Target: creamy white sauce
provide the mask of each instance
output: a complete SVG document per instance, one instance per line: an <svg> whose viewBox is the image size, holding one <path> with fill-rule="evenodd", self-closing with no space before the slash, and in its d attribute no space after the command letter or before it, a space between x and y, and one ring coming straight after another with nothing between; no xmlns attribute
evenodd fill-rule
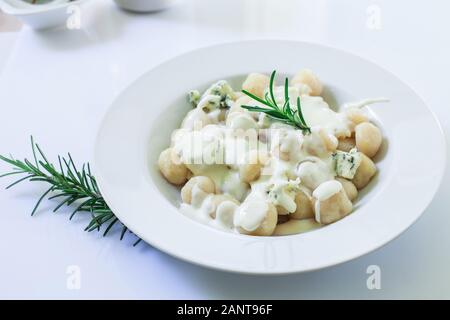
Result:
<svg viewBox="0 0 450 320"><path fill-rule="evenodd" d="M325 182L318 186L313 192L313 197L320 201L323 201L328 199L334 195L342 190L342 185L339 181L335 180L331 180L326 182Z"/></svg>
<svg viewBox="0 0 450 320"><path fill-rule="evenodd" d="M245 130L250 129L254 129L258 128L258 125L251 115L244 113L236 113L234 114L229 116L227 120L227 124L229 128L234 129L241 129Z"/></svg>
<svg viewBox="0 0 450 320"><path fill-rule="evenodd" d="M181 125L181 128L189 130L197 130L210 123L210 120L207 115L202 109L196 108L188 112Z"/></svg>
<svg viewBox="0 0 450 320"><path fill-rule="evenodd" d="M377 98L365 99L359 101L346 103L343 106L344 109L353 108L361 108L368 105L378 103L382 103L389 102L389 99L380 97L381 98Z"/></svg>
<svg viewBox="0 0 450 320"><path fill-rule="evenodd" d="M239 201L243 201L245 198L249 190L249 185L241 181L238 172L233 170L229 170L222 183L219 188L225 193L231 195Z"/></svg>
<svg viewBox="0 0 450 320"><path fill-rule="evenodd" d="M257 229L261 224L265 218L267 214L268 208L268 204L264 201L259 200L253 201L250 200L243 203L240 207L235 214L234 219L234 225L242 228L247 231L253 231Z"/></svg>
<svg viewBox="0 0 450 320"><path fill-rule="evenodd" d="M231 201L225 201L220 204L219 205L216 210L216 217L215 221L217 225L228 228L228 229L232 230L234 227L234 217L235 213L238 208L237 204Z"/></svg>
<svg viewBox="0 0 450 320"><path fill-rule="evenodd" d="M297 170L297 174L300 178L303 184L308 188L312 190L316 189L319 185L326 181L334 179L335 174L333 168L332 161L329 159L328 163L317 157L314 161L307 161L300 163Z"/></svg>
<svg viewBox="0 0 450 320"><path fill-rule="evenodd" d="M297 110L297 98L301 97L301 106L303 115L307 124L311 127L319 126L327 130L329 133L345 135L350 135L347 118L343 114L333 111L321 96L310 96L301 91L303 87L296 86L288 88L290 104L292 110ZM283 106L284 100L284 86L280 86L274 88L275 99L279 106Z"/></svg>
<svg viewBox="0 0 450 320"><path fill-rule="evenodd" d="M295 181L289 180L285 180L279 179L279 181L275 181L274 185L270 187L269 195L269 199L274 205L283 207L285 209L290 213L295 212L296 208L295 197L297 191L298 193L300 183L300 179L293 180Z"/></svg>
<svg viewBox="0 0 450 320"><path fill-rule="evenodd" d="M212 123L216 124L220 122L220 119L223 114L223 110L219 109L216 109L206 114Z"/></svg>
<svg viewBox="0 0 450 320"><path fill-rule="evenodd" d="M342 190L343 186L342 185L339 181L335 180L331 180L322 183L314 190L312 194L315 199L316 199L315 206L315 217L316 221L320 223L320 202L324 201L328 199Z"/></svg>
<svg viewBox="0 0 450 320"><path fill-rule="evenodd" d="M210 212L212 208L211 203L213 196L211 194L205 197L203 202L198 206L182 203L180 207L180 211L187 216L191 218L204 224L211 224L215 220L211 216Z"/></svg>

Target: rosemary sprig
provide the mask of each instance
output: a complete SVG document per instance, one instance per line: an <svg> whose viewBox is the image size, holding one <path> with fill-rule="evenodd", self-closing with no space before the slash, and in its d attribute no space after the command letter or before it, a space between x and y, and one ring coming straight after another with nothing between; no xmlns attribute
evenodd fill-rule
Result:
<svg viewBox="0 0 450 320"><path fill-rule="evenodd" d="M39 198L34 207L31 213L33 217L41 203L48 195L48 200L57 199L61 199L53 210L55 213L63 206L73 206L74 208L69 218L71 220L77 213L86 212L90 214L91 220L84 230L90 232L95 230L100 231L104 226L103 236L106 236L113 226L119 223L122 229L120 236L121 241L128 230L126 226L121 223L108 206L100 192L95 177L92 175L89 163L85 164L79 170L76 166L69 152L67 158L58 156L58 167L48 161L38 144L34 142L33 137L31 137L31 144L33 156L33 163L26 158L22 161L16 159L11 156L7 157L0 155L1 160L13 166L11 171L0 176L0 178L10 176L20 175L21 177L7 186L6 190L24 181L36 181L48 183L49 187ZM134 244L134 246L138 244L141 239L138 239Z"/></svg>
<svg viewBox="0 0 450 320"><path fill-rule="evenodd" d="M262 99L251 93L245 90L242 90L243 93L269 108L254 106L242 105L242 108L255 112L261 112L266 114L271 118L295 127L303 131L304 135L311 133L310 127L306 123L302 111L300 97L297 97L297 103L296 110L291 110L288 88L288 78L285 79L284 94L284 105L280 108L277 104L273 90L274 90L274 86L276 71L274 70L271 75L270 79L269 90L265 95L265 99Z"/></svg>

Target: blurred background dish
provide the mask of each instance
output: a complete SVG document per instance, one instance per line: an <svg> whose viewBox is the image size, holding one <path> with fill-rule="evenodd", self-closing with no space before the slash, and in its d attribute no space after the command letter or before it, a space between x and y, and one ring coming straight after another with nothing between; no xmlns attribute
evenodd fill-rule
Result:
<svg viewBox="0 0 450 320"><path fill-rule="evenodd" d="M34 4L27 1L19 0L0 0L0 9L6 14L17 17L19 20L37 30L46 29L63 25L67 22L70 14L68 11L69 6L80 5L87 0L77 0L73 1L69 0L51 0Z"/></svg>
<svg viewBox="0 0 450 320"><path fill-rule="evenodd" d="M255 40L234 42L202 48L182 54L151 69L122 91L107 110L99 129L94 149L94 164L97 182L102 195L118 219L135 234L155 248L183 260L214 269L247 274L284 274L316 270L348 261L377 249L398 236L417 220L433 198L444 174L446 153L446 145L442 130L433 113L415 92L390 72L369 61L341 50L306 42L279 40ZM181 122L190 106L186 100L186 93L193 88L206 89L205 85L213 79L226 79L232 87L238 87L247 72L271 70L275 65L279 73L288 76L291 70L297 70L306 65L319 74L326 88L333 88L328 96L336 107L347 101L355 101L362 97L383 95L393 102L365 108L382 127L389 151L381 154L377 161L378 173L372 185L353 213L341 221L311 232L283 237L254 237L217 231L180 214L180 189L166 182L156 164L162 150L166 148L172 132ZM430 160L428 149L433 151L433 164L423 168ZM226 248L226 253L218 248Z"/></svg>

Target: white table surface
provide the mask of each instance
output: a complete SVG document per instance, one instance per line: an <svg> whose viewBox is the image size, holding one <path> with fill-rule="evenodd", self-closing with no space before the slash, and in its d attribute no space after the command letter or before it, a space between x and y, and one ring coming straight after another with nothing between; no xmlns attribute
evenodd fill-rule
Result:
<svg viewBox="0 0 450 320"><path fill-rule="evenodd" d="M115 96L141 74L165 60L195 48L228 41L263 38L306 40L345 49L374 61L395 73L419 93L438 116L448 139L450 120L450 93L448 79L450 68L450 46L448 40L450 2L442 0L429 4L422 1L339 1L213 0L186 0L171 10L149 15L137 15L119 11L110 0L94 0L82 8L82 30L62 30L37 33L25 27L20 31L0 76L0 154L11 153L18 157L29 156L29 135L33 134L50 157L69 151L80 161L92 161L93 141L100 120ZM0 298L176 298L180 299L291 298L450 298L450 176L447 170L439 192L420 220L401 236L381 249L351 262L316 272L280 277L255 277L217 272L182 262L144 244L133 249L131 238L120 242L116 234L103 238L98 234L82 231L88 219L81 216L69 223L67 212L55 215L50 212L51 204L45 203L33 219L29 215L41 186L23 185L12 190L0 191ZM368 265L378 265L381 269L381 290L368 290L366 284ZM77 265L82 273L80 290L67 289L67 267ZM372 4L380 11L381 29L368 28L366 24ZM0 163L0 170L5 171L8 167ZM7 180L0 180L0 186L6 186ZM432 158L433 150L427 150Z"/></svg>

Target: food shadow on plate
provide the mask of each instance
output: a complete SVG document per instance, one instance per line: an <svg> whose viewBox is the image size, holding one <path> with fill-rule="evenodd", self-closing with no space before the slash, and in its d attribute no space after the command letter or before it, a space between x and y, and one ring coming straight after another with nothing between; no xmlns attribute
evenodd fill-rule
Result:
<svg viewBox="0 0 450 320"><path fill-rule="evenodd" d="M175 99L168 108L160 112L154 123L150 125L152 129L148 136L148 147L147 161L150 180L167 200L177 209L181 203L180 192L181 188L170 184L161 174L158 167L158 159L161 152L169 146L173 130L180 127L181 122L189 111L193 109L187 100L187 91L186 94ZM245 74L226 78L233 88L239 88L246 76ZM210 85L210 81L196 88L191 88L205 91Z"/></svg>
<svg viewBox="0 0 450 320"><path fill-rule="evenodd" d="M336 112L339 111L339 104L336 96L336 92L335 88L328 85L324 85L323 90L321 95L326 103L329 105L332 110Z"/></svg>
<svg viewBox="0 0 450 320"><path fill-rule="evenodd" d="M150 182L153 183L162 195L175 209L179 208L181 203L180 194L180 187L169 184L161 174L157 165L159 155L163 150L169 146L173 129L179 128L182 121L187 113L192 107L187 100L186 95L177 98L170 104L169 108L165 110L156 118L155 123L150 126L152 129L149 135L149 143L150 147L148 152L147 161L149 168ZM324 100L330 107L333 111L342 111L340 109L344 103L355 101L353 96L341 88L332 86L325 84L322 96ZM366 187L359 191L358 196L354 204L353 215L375 196L381 188L379 170ZM388 145L388 141L385 134L380 150L374 159L375 164L382 162L387 153ZM237 92L246 76L247 75L244 74L225 78ZM371 120L381 128L381 122L370 109ZM192 89L196 89L203 91L211 84L209 82ZM277 78L278 82L282 79L290 75L280 72Z"/></svg>

